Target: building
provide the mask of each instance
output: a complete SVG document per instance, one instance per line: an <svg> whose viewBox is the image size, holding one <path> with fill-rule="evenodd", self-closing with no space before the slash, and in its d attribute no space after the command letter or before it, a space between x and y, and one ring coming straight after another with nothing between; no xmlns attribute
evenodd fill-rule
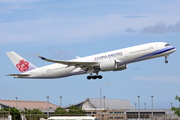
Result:
<svg viewBox="0 0 180 120"><path fill-rule="evenodd" d="M165 119L167 120L173 118L177 118L178 120L180 119L179 117L174 115L173 112L167 109L161 110L163 109L136 109L132 106L128 100L105 99L99 99L87 98L87 99L79 103L73 105L73 106L81 108L86 111L86 115L90 116L94 116L98 118L100 120L126 120L126 119L130 120L134 120L139 118L142 119ZM0 100L0 109L2 109L8 107L16 107L17 109L24 110L24 108L29 109L38 109L45 113L47 113L47 116L49 116L49 114L53 115L55 109L59 107L59 106L53 104L46 101L34 101L16 100ZM66 107L64 108L68 110L70 106Z"/></svg>
<svg viewBox="0 0 180 120"><path fill-rule="evenodd" d="M124 100L108 99L95 99L89 98L79 103L73 105L73 106L81 108L86 111L87 115L91 116L95 116L101 120L112 120L117 119L115 120L125 119L126 117L126 110L131 110L135 109L130 103L128 100ZM67 109L71 106L64 108Z"/></svg>
<svg viewBox="0 0 180 120"><path fill-rule="evenodd" d="M81 108L86 111L87 115L96 117L100 120L133 120L142 119L140 120L149 119L164 119L168 120L170 118L178 118L178 120L179 120L179 117L173 114L169 115L170 110L166 109L136 109L132 106L128 100L124 100L106 99L95 99L89 98L79 103L73 105L73 106ZM67 109L71 106L64 108Z"/></svg>
<svg viewBox="0 0 180 120"><path fill-rule="evenodd" d="M152 109L154 110L150 109L136 109L132 110L127 110L126 113L128 119L130 120L133 119L131 120L136 119L140 119L138 118L143 119L147 119L151 118L152 119L153 118L164 119L168 112L168 110L162 109Z"/></svg>
<svg viewBox="0 0 180 120"><path fill-rule="evenodd" d="M24 110L24 108L29 109L38 109L42 111L42 112L46 112L47 110L51 112L54 112L55 109L59 107L59 106L56 105L48 102L46 101L34 101L18 100L0 100L0 109L2 109L8 107L14 107L21 110Z"/></svg>
<svg viewBox="0 0 180 120"><path fill-rule="evenodd" d="M124 100L108 99L100 99L102 100L98 99L88 98L87 99L79 103L73 105L73 106L81 108L86 111L89 110L117 110L122 109L120 110L124 109L123 110L127 109L125 110L130 109L135 109L130 103L128 100ZM64 109L68 109L70 107L67 107Z"/></svg>

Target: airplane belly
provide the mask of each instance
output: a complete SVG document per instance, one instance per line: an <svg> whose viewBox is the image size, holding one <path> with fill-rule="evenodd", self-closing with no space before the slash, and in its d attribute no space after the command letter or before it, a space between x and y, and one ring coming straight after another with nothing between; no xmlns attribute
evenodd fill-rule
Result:
<svg viewBox="0 0 180 120"><path fill-rule="evenodd" d="M74 69L74 67L72 66L70 67L64 67L50 68L44 68L35 70L30 72L31 75L25 78L34 78L37 79L35 78L40 79L43 78L41 79L48 78L46 79L55 78L60 78L60 77L71 73Z"/></svg>
<svg viewBox="0 0 180 120"><path fill-rule="evenodd" d="M54 71L50 70L52 71L48 70L47 69L45 76L47 77L51 77L58 76L56 77L60 76L71 73L74 69L74 67L69 67L60 69L56 70L52 70Z"/></svg>
<svg viewBox="0 0 180 120"><path fill-rule="evenodd" d="M59 70L50 74L48 74L47 73L46 78L61 78L70 76L74 75L85 74L88 72L86 71L85 71L79 68L75 68L74 66L70 66L72 67L65 68L61 70Z"/></svg>

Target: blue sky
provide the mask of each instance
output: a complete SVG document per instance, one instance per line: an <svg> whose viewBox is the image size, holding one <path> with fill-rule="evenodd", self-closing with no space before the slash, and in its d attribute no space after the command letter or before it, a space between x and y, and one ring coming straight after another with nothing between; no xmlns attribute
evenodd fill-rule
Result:
<svg viewBox="0 0 180 120"><path fill-rule="evenodd" d="M139 95L142 110L145 102L147 108L151 109L151 95L154 95L154 108L160 109L169 108L171 102L175 107L180 105L175 99L175 95L179 95L180 78L179 69L180 54L179 50L180 46L180 13L179 0L161 0L157 1L139 0L129 0L125 1L115 0L114 1L102 0L97 1L93 0L90 1L78 0L6 0L0 0L0 55L1 61L0 78L1 88L0 86L1 95L0 99L7 99L14 100L16 96L21 100L38 100L47 101L46 96L50 96L49 101L59 106L60 100L59 96L62 96L63 106L79 103L87 98L100 98L100 88L104 83L111 82L102 88L102 95L109 99L122 99L129 100L133 106L138 102L137 96ZM16 79L4 75L18 72L5 53L9 51L14 51L38 67L49 65L50 63L39 59L35 54L39 54L52 59L68 60L73 59L77 56L82 57L141 44L158 41L167 42L176 47L177 51L169 56L169 63L165 65L163 57L131 64L129 64L127 70L116 72L99 72L103 76L103 80L92 80L88 81L86 77L88 74L58 79L43 80L43 79Z"/></svg>

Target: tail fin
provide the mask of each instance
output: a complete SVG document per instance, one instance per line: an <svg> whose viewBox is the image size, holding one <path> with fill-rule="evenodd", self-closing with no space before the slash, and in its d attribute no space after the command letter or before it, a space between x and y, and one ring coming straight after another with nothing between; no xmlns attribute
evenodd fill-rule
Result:
<svg viewBox="0 0 180 120"><path fill-rule="evenodd" d="M29 71L30 70L38 68L34 66L34 65L27 61L23 58L13 51L5 53L7 54L7 55L13 63L17 69L21 72Z"/></svg>

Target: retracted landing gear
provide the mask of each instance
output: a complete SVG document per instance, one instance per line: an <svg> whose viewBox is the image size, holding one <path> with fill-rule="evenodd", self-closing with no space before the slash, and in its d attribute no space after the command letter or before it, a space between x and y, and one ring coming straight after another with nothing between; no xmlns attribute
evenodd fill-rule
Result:
<svg viewBox="0 0 180 120"><path fill-rule="evenodd" d="M88 80L93 79L98 79L96 78L101 79L102 79L102 75L98 75L98 73L95 74L97 75L92 75L92 73L88 76L87 77Z"/></svg>
<svg viewBox="0 0 180 120"><path fill-rule="evenodd" d="M168 59L168 55L166 55L165 57L165 61L166 65L168 62L167 57Z"/></svg>

